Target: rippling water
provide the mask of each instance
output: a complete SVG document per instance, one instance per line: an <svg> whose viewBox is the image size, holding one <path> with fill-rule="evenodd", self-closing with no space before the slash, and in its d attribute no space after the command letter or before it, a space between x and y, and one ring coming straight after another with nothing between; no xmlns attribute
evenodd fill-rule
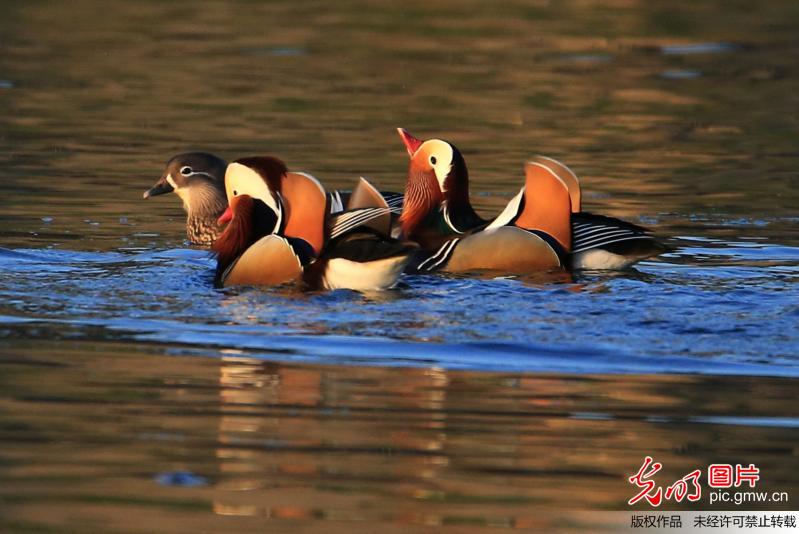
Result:
<svg viewBox="0 0 799 534"><path fill-rule="evenodd" d="M626 510L632 487L626 481L648 453L664 463L668 481L713 462L757 463L767 489L798 494L796 380L799 376L799 207L797 132L799 46L795 34L798 5L779 1L757 9L747 2L577 2L432 3L200 2L106 4L85 0L71 3L6 2L0 9L0 203L0 531L140 531L359 530L581 528L592 523L569 510ZM406 277L396 290L372 294L211 288L213 258L184 242L183 213L175 196L140 200L173 153L202 148L229 158L269 153L318 176L330 187L350 187L361 173L386 189L402 190L407 159L394 126L424 137L443 136L460 147L470 166L474 204L485 214L496 213L519 187L524 158L539 152L565 160L582 178L585 209L646 225L669 240L675 251L624 272L517 278Z"/></svg>

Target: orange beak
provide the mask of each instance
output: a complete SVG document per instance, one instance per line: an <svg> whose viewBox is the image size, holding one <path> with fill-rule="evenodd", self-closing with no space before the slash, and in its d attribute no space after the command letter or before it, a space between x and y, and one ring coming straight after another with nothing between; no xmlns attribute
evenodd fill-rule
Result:
<svg viewBox="0 0 799 534"><path fill-rule="evenodd" d="M403 128L396 128L408 152L409 156L413 156L422 144L423 142L411 135L408 131Z"/></svg>
<svg viewBox="0 0 799 534"><path fill-rule="evenodd" d="M221 216L218 218L217 223L220 226L225 224L232 220L233 216L233 212L231 206L228 206Z"/></svg>

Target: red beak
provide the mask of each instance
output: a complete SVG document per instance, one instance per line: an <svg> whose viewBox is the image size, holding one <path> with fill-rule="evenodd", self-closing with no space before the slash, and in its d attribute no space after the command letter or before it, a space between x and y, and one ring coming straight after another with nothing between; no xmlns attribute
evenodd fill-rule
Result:
<svg viewBox="0 0 799 534"><path fill-rule="evenodd" d="M408 131L403 128L396 128L408 152L409 156L412 157L422 144L423 142L411 135Z"/></svg>
<svg viewBox="0 0 799 534"><path fill-rule="evenodd" d="M229 205L217 221L217 224L221 226L229 222L233 217L233 213L232 209Z"/></svg>

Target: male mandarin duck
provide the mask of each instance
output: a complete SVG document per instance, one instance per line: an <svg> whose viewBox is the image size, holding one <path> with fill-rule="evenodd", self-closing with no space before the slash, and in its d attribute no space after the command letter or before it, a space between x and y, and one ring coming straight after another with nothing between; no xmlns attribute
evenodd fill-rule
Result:
<svg viewBox="0 0 799 534"><path fill-rule="evenodd" d="M212 247L217 254L216 286L221 287L236 285L275 285L300 279L310 288L338 289L343 288L365 291L388 288L395 284L417 246L390 238L385 234L390 226L390 212L383 197L363 179L351 196L362 205L355 212L343 212L340 219L329 220L329 197L319 182L311 176L303 173L289 173L283 161L272 157L241 158L228 166L225 176L225 192L230 205L219 218L219 224L229 223ZM384 218L370 218L366 223L354 222L350 216L364 209L384 211Z"/></svg>
<svg viewBox="0 0 799 534"><path fill-rule="evenodd" d="M221 233L223 228L218 224L218 219L228 206L224 180L228 162L212 154L201 152L191 152L176 155L168 161L160 179L142 195L144 199L172 192L176 193L183 202L183 207L187 214L186 230L189 241L193 244L210 247ZM336 190L325 193L330 214L337 214L349 209L362 206L364 197L373 198L368 181L366 185L361 184L353 191ZM384 192L377 194L383 197L385 205L395 220L402 210L402 193ZM305 173L289 172L287 176L294 177L303 176Z"/></svg>
<svg viewBox="0 0 799 534"><path fill-rule="evenodd" d="M405 238L419 243L428 256L414 266L420 272L443 271L495 270L516 273L557 268L582 269L620 269L665 251L666 247L642 227L613 218L582 212L580 186L576 175L563 164L550 158L538 156L525 164L526 184L497 218L490 222L481 218L470 205L468 173L464 158L454 145L438 139L421 141L400 127L399 133L410 157L404 204L400 222Z"/></svg>

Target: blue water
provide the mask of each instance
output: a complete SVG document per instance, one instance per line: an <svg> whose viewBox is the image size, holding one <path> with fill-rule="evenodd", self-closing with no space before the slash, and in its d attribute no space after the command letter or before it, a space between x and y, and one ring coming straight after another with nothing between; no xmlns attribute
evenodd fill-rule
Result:
<svg viewBox="0 0 799 534"><path fill-rule="evenodd" d="M579 373L687 373L799 377L799 334L795 328L799 314L799 248L752 241L723 242L717 239L684 237L676 240L677 251L618 273L586 272L567 278L464 278L440 276L405 276L397 289L369 294L346 291L303 293L290 288L211 288L214 260L207 251L184 248L145 251L79 252L57 249L0 249L0 337L35 335L35 331L69 339L126 340L166 347L168 353L213 356L235 355L282 361L366 365L414 366L493 371Z"/></svg>

